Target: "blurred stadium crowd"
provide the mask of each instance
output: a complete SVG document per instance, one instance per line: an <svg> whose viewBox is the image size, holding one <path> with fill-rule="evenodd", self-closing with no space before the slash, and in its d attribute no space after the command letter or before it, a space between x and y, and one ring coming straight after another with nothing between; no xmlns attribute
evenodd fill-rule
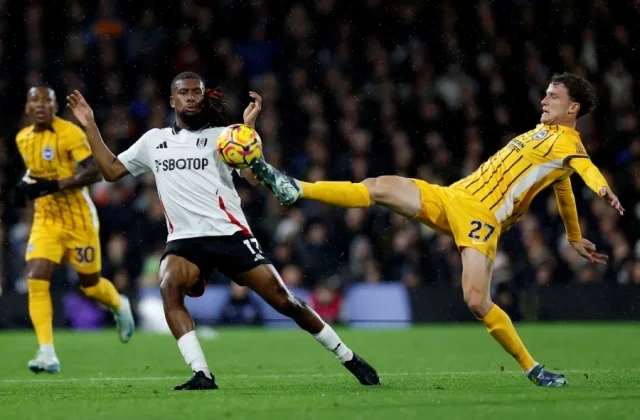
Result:
<svg viewBox="0 0 640 420"><path fill-rule="evenodd" d="M516 135L532 128L539 121L540 103L552 72L572 71L587 77L597 85L601 103L596 113L581 120L578 127L587 150L620 197L628 213L621 218L573 176L583 234L610 256L610 264L602 268L587 264L568 246L552 192L538 197L528 217L503 237L495 265L494 283L513 290L553 282L640 282L640 126L638 121L640 58L638 52L640 1L586 0L481 0L471 9L468 2L453 0L422 1L336 0L167 1L161 8L149 2L59 0L22 2L0 0L0 63L0 135L0 179L3 201L0 237L5 247L0 283L5 290L23 291L23 256L30 225L30 211L10 208L4 198L24 170L14 148L14 135L22 124L26 88L45 81L57 91L61 117L74 119L63 106L66 93L79 88L93 106L105 141L113 151L123 151L148 129L174 123L168 100L170 79L179 72L189 70L205 75L209 86L223 88L231 117L239 122L251 88L264 96L263 111L258 124L268 162L310 181L325 179L360 181L369 176L395 173L446 185L475 170L480 163ZM238 180L238 188L253 230L287 283L314 289L313 298L330 313L340 302L339 290L354 282L402 281L409 286L438 282L460 286L461 263L453 240L377 208L345 211L306 201L293 208L283 208L267 193ZM157 270L167 230L150 173L138 179L128 177L114 184L100 183L90 189L100 214L105 276L112 279L119 289L133 295L138 288L157 284ZM69 285L75 282L72 273L61 272Z"/></svg>

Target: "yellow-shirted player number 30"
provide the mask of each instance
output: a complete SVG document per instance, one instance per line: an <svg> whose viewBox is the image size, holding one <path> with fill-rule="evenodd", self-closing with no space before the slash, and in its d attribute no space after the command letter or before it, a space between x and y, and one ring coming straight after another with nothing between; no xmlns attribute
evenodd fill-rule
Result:
<svg viewBox="0 0 640 420"><path fill-rule="evenodd" d="M95 257L95 251L94 247L90 246L84 248L80 247L75 247L76 253L76 257L77 261L81 263L83 262L92 263Z"/></svg>

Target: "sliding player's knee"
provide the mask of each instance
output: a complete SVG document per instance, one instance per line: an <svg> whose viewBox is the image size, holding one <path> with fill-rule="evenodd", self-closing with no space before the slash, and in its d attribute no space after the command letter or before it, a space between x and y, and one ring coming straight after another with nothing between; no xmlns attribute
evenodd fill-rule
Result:
<svg viewBox="0 0 640 420"><path fill-rule="evenodd" d="M468 307L474 315L478 318L484 318L491 308L492 304L488 291L484 291L478 288L474 287L469 287L463 289L464 296L464 300Z"/></svg>
<svg viewBox="0 0 640 420"><path fill-rule="evenodd" d="M368 189L372 202L383 204L392 202L398 193L397 186L397 176L381 176L376 178L370 178L366 179L362 182Z"/></svg>

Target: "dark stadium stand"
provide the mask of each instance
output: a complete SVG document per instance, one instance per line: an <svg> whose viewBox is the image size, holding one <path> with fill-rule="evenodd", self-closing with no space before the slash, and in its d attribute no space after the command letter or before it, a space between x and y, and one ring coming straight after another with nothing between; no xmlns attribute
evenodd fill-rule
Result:
<svg viewBox="0 0 640 420"><path fill-rule="evenodd" d="M24 171L14 145L14 135L22 125L26 88L45 81L57 91L61 117L73 119L62 100L72 89L80 89L93 106L105 141L114 151L123 151L148 129L174 123L168 100L169 81L177 73L189 69L205 76L209 86L223 89L231 118L240 121L251 88L264 96L263 111L258 123L268 161L305 180L342 179L358 182L369 176L395 173L445 185L469 173L514 135L532 128L539 120L541 96L553 72L571 71L585 76L597 85L601 103L595 114L581 119L578 126L587 150L619 196L628 213L622 219L574 177L573 182L584 235L611 257L606 268L586 264L568 245L551 191L537 198L529 215L503 237L496 260L494 279L495 289L512 295L559 283L640 284L640 100L637 3L608 0L504 0L498 8L485 0L469 11L464 1L388 2L374 0L272 1L169 1L160 9L149 1L126 2L104 1L11 2L0 0L0 173L3 257L0 266L0 283L4 294L26 294L23 257L30 226L30 212L17 210L8 202L9 191ZM271 195L238 180L239 191L254 232L288 284L335 303L346 301L352 284L398 282L410 289L460 287L461 262L452 240L379 208L345 211L306 201L291 208L280 207ZM90 189L101 219L105 275L123 292L135 298L142 289L156 286L158 261L167 231L151 174L136 179L128 177L116 183L98 183ZM77 283L72 272L61 269L52 288L63 294ZM224 285L228 280L216 275L211 281ZM562 2L564 13L551 13Z"/></svg>

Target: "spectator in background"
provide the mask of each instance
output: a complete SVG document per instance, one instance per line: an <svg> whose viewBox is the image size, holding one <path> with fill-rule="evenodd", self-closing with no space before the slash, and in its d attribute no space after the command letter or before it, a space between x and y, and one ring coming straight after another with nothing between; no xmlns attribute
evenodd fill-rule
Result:
<svg viewBox="0 0 640 420"><path fill-rule="evenodd" d="M255 326L262 325L263 321L259 307L250 295L246 287L240 286L233 282L230 283L230 296L229 300L223 308L220 320L221 325L253 325Z"/></svg>
<svg viewBox="0 0 640 420"><path fill-rule="evenodd" d="M495 301L509 316L514 322L519 322L522 318L519 306L519 300L517 294L515 294L508 283L502 282L497 286L493 297Z"/></svg>
<svg viewBox="0 0 640 420"><path fill-rule="evenodd" d="M330 324L335 324L340 322L340 318L342 311L342 305L343 299L339 291L331 287L324 282L318 282L311 292L309 304L324 320Z"/></svg>
<svg viewBox="0 0 640 420"><path fill-rule="evenodd" d="M242 98L249 86L263 94L263 113L257 125L268 162L304 179L345 179L356 181L382 173L398 173L442 185L466 175L529 124L539 111L539 102L551 72L576 71L596 83L603 103L596 114L578 123L586 147L597 166L610 171L609 183L629 210L625 217L603 216L598 200L584 194L581 181L574 183L584 233L611 255L607 271L582 270L581 262L565 251L567 246L556 208L541 197L533 203L529 221L505 235L504 270L496 270L497 284L508 283L512 289L570 281L633 282L640 251L640 125L638 121L640 59L632 51L632 40L640 38L639 11L632 3L607 0L583 0L580 14L559 22L552 32L542 12L543 2L478 2L470 14L452 1L420 2L356 1L358 12L348 2L284 0L272 9L264 2L168 2L166 8L151 8L143 2L63 0L65 12L53 28L45 17L61 10L56 2L29 2L19 6L24 13L8 13L7 2L0 0L0 62L8 64L0 69L0 112L0 200L23 171L9 137L22 117L21 110L6 106L24 95L25 87L44 80L67 92L79 87L95 105L96 117L109 147L120 152L144 131L173 124L163 95L168 87L163 82L181 69L204 72L211 84L221 86L229 98ZM344 288L354 281L402 281L406 284L439 283L460 287L460 257L451 240L422 228L415 230L376 210L341 211L309 202L292 209L281 208L269 193L264 198L257 189L239 189L258 238L278 269L289 273L284 280L310 288L335 274ZM167 232L152 180L144 177L92 188L101 221L104 252L114 258L113 273L131 294L147 285L145 271ZM5 204L6 242L5 290L13 290L21 282L21 255L28 232L27 214L20 214ZM573 1L558 0L558 9L573 7ZM233 99L228 109L238 117L241 111ZM10 30L15 42L3 42ZM233 16L228 23L216 17ZM236 25L238 15L247 23Z"/></svg>
<svg viewBox="0 0 640 420"><path fill-rule="evenodd" d="M154 59L163 45L166 36L161 26L157 24L155 12L150 8L142 11L140 19L137 25L131 32L128 38L127 47L127 59L134 63L142 69L148 71L154 62Z"/></svg>
<svg viewBox="0 0 640 420"><path fill-rule="evenodd" d="M5 269L5 261L4 256L0 255L0 297L3 293L3 289L5 286L6 281L5 274L6 270ZM0 244L5 244L5 235L4 226L0 225ZM2 218L3 208L0 204L0 221Z"/></svg>
<svg viewBox="0 0 640 420"><path fill-rule="evenodd" d="M302 287L304 279L304 274L302 270L299 266L292 264L287 264L282 268L281 276L284 282L289 288Z"/></svg>
<svg viewBox="0 0 640 420"><path fill-rule="evenodd" d="M267 31L265 26L261 25L257 25L252 29L250 38L240 46L240 53L244 62L246 63L246 77L250 79L263 74L272 70L273 62L273 56L275 52L275 48L267 38Z"/></svg>
<svg viewBox="0 0 640 420"><path fill-rule="evenodd" d="M116 40L120 38L124 35L126 28L126 24L118 15L115 9L116 7L113 0L101 0L98 4L98 10L94 21L91 27L91 33L94 42L107 38Z"/></svg>

